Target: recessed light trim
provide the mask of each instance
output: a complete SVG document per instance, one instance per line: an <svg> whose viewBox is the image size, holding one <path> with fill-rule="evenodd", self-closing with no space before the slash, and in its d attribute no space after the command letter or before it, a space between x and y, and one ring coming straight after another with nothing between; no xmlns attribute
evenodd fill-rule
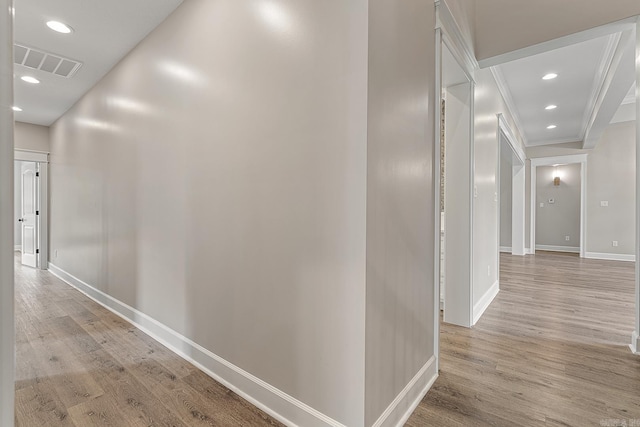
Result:
<svg viewBox="0 0 640 427"><path fill-rule="evenodd" d="M547 106L546 105L545 110L552 110L557 108L557 105L554 105L552 104Z"/></svg>
<svg viewBox="0 0 640 427"><path fill-rule="evenodd" d="M541 78L544 80L550 80L554 79L558 77L558 74L554 73L548 73Z"/></svg>
<svg viewBox="0 0 640 427"><path fill-rule="evenodd" d="M553 129L557 128L557 125L551 125L547 126L547 129Z"/></svg>
<svg viewBox="0 0 640 427"><path fill-rule="evenodd" d="M12 110L16 112L20 112L23 111L22 108L16 106L12 106Z"/></svg>
<svg viewBox="0 0 640 427"><path fill-rule="evenodd" d="M52 30L60 33L67 34L71 33L74 30L69 26L61 22L52 20L47 22L46 25Z"/></svg>
<svg viewBox="0 0 640 427"><path fill-rule="evenodd" d="M21 79L22 80L28 83L33 84L39 84L40 82L39 80L31 76L22 76Z"/></svg>

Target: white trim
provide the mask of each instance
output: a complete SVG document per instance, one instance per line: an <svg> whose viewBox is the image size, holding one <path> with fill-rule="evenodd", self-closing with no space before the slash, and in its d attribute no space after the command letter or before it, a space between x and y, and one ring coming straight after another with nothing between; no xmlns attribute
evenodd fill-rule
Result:
<svg viewBox="0 0 640 427"><path fill-rule="evenodd" d="M438 376L438 372L435 368L435 356L432 356L381 415L372 427L380 427L403 426L436 380Z"/></svg>
<svg viewBox="0 0 640 427"><path fill-rule="evenodd" d="M505 118L503 113L497 113L498 120L499 130L503 132L506 137L506 141L511 149L515 153L519 160L521 165L524 165L526 159L526 155L524 149L518 144L516 144L517 140L511 128L507 122Z"/></svg>
<svg viewBox="0 0 640 427"><path fill-rule="evenodd" d="M632 332L632 340L630 345L629 346L631 350L634 354L640 355L640 337L637 331Z"/></svg>
<svg viewBox="0 0 640 427"><path fill-rule="evenodd" d="M53 264L49 264L49 270L54 275L115 314L131 323L139 329L231 390L259 408L288 426L345 427L343 424L325 415L246 371L238 367L194 342L151 317L82 281Z"/></svg>
<svg viewBox="0 0 640 427"><path fill-rule="evenodd" d="M527 146L529 147L544 146L551 145L568 143L577 142L581 142L582 138L578 136L569 137L557 139L546 139L542 140L528 141Z"/></svg>
<svg viewBox="0 0 640 427"><path fill-rule="evenodd" d="M487 291L473 307L473 325L475 325L492 302L499 293L499 281L496 281Z"/></svg>
<svg viewBox="0 0 640 427"><path fill-rule="evenodd" d="M480 60L479 63L480 68L484 68L493 66L532 56L560 48L597 38L631 29L636 20L636 17L631 17L612 23L607 24L576 33L537 44L502 54Z"/></svg>
<svg viewBox="0 0 640 427"><path fill-rule="evenodd" d="M628 261L635 262L635 254L621 254L607 253L585 252L585 258L594 259L608 260L623 261Z"/></svg>
<svg viewBox="0 0 640 427"><path fill-rule="evenodd" d="M527 138L524 132L524 128L510 90L507 84L501 69L497 66L495 67L491 67L490 70L493 76L499 91L509 111L514 122L520 133L525 146L529 146ZM512 135L507 135L508 139L512 137ZM519 156L519 151L514 150ZM524 158L526 158L525 154Z"/></svg>
<svg viewBox="0 0 640 427"><path fill-rule="evenodd" d="M441 29L436 29L435 33L435 60L436 64L435 77L435 86L437 90L435 114L434 137L434 155L433 159L434 169L433 189L434 193L434 253L437 256L432 257L434 268L434 304L433 323L434 327L433 342L434 354L436 358L435 365L436 373L439 369L440 310L443 310L444 305L441 293L442 286L441 267L442 251L441 244L442 238L441 221L442 217L441 208L441 130L442 90L442 34Z"/></svg>
<svg viewBox="0 0 640 427"><path fill-rule="evenodd" d="M620 44L622 33L615 33L607 37L607 43L605 50L600 59L594 80L591 92L588 99L581 123L581 135L580 139L584 141L593 125L595 121L605 96L608 90L610 81L613 77L620 61L618 59L614 67L614 56L621 56L623 52L617 52Z"/></svg>
<svg viewBox="0 0 640 427"><path fill-rule="evenodd" d="M534 255L535 253L535 251L532 251L531 248L525 248L525 253L529 255Z"/></svg>
<svg viewBox="0 0 640 427"><path fill-rule="evenodd" d="M20 149L16 148L14 151L14 161L26 161L33 162L48 163L49 159L49 153L40 151Z"/></svg>
<svg viewBox="0 0 640 427"><path fill-rule="evenodd" d="M21 252L22 250L22 249L21 245L15 245L14 248L14 252Z"/></svg>
<svg viewBox="0 0 640 427"><path fill-rule="evenodd" d="M441 29L453 56L457 59L466 73L468 78L473 81L473 74L479 67L475 54L471 45L471 41L466 39L462 33L458 24L446 3L440 0L435 0L436 14L436 29Z"/></svg>
<svg viewBox="0 0 640 427"><path fill-rule="evenodd" d="M536 248L535 239L536 216L537 204L536 195L537 197L537 166L547 166L557 164L568 164L579 163L581 166L581 174L580 221L580 256L585 257L587 243L586 228L586 223L587 219L586 215L587 181L587 154L575 154L577 155L556 156L550 157L534 158L530 159L530 248Z"/></svg>
<svg viewBox="0 0 640 427"><path fill-rule="evenodd" d="M535 248L537 249L535 250L548 251L559 252L576 253L580 253L580 247L561 246L551 245L540 245L536 244Z"/></svg>
<svg viewBox="0 0 640 427"><path fill-rule="evenodd" d="M501 246L499 248L499 252L506 253L510 253L512 252L512 248L511 247Z"/></svg>

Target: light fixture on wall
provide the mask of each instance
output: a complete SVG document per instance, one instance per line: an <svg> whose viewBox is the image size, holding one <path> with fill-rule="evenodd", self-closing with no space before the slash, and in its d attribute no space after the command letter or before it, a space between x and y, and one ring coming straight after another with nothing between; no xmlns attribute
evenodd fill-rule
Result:
<svg viewBox="0 0 640 427"><path fill-rule="evenodd" d="M554 166L553 178L553 182L554 186L559 186L560 184L560 174L559 174L557 166L555 168Z"/></svg>

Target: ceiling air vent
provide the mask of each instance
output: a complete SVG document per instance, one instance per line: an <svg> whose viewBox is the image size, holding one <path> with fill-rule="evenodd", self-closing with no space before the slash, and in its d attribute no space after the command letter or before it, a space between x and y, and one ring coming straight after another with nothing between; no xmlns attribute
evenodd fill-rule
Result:
<svg viewBox="0 0 640 427"><path fill-rule="evenodd" d="M49 53L22 45L14 44L14 63L19 65L68 78L73 76L77 70L81 67L82 63L56 54Z"/></svg>

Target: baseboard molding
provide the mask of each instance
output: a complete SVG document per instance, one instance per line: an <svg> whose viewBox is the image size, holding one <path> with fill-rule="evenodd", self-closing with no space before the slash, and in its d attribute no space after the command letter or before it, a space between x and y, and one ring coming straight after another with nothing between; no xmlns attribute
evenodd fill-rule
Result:
<svg viewBox="0 0 640 427"><path fill-rule="evenodd" d="M512 253L512 249L511 247L501 246L500 245L499 251L501 252L508 253Z"/></svg>
<svg viewBox="0 0 640 427"><path fill-rule="evenodd" d="M585 258L594 259L608 260L623 261L635 261L635 255L631 254L619 254L605 253L585 252Z"/></svg>
<svg viewBox="0 0 640 427"><path fill-rule="evenodd" d="M20 245L15 245L14 247L14 251L21 252L22 248L22 246Z"/></svg>
<svg viewBox="0 0 640 427"><path fill-rule="evenodd" d="M637 331L632 332L632 342L629 346L631 350L634 354L640 355L640 336L639 336Z"/></svg>
<svg viewBox="0 0 640 427"><path fill-rule="evenodd" d="M493 300L499 292L499 281L496 281L491 287L480 299L473 307L473 321L472 325L475 325L489 306Z"/></svg>
<svg viewBox="0 0 640 427"><path fill-rule="evenodd" d="M547 245L535 245L536 250L547 251L559 252L576 253L580 253L580 248L578 247L561 246Z"/></svg>
<svg viewBox="0 0 640 427"><path fill-rule="evenodd" d="M427 362L398 395L377 420L372 427L396 427L404 425L421 401L436 380L438 375L434 355Z"/></svg>
<svg viewBox="0 0 640 427"><path fill-rule="evenodd" d="M54 275L120 317L131 323L139 329L159 342L184 359L188 361L216 380L254 405L288 426L345 427L343 424L323 414L291 396L229 362L149 316L97 289L49 262L49 271Z"/></svg>
<svg viewBox="0 0 640 427"><path fill-rule="evenodd" d="M527 254L531 255L535 254L535 251L532 251L531 248L525 248L525 254Z"/></svg>

